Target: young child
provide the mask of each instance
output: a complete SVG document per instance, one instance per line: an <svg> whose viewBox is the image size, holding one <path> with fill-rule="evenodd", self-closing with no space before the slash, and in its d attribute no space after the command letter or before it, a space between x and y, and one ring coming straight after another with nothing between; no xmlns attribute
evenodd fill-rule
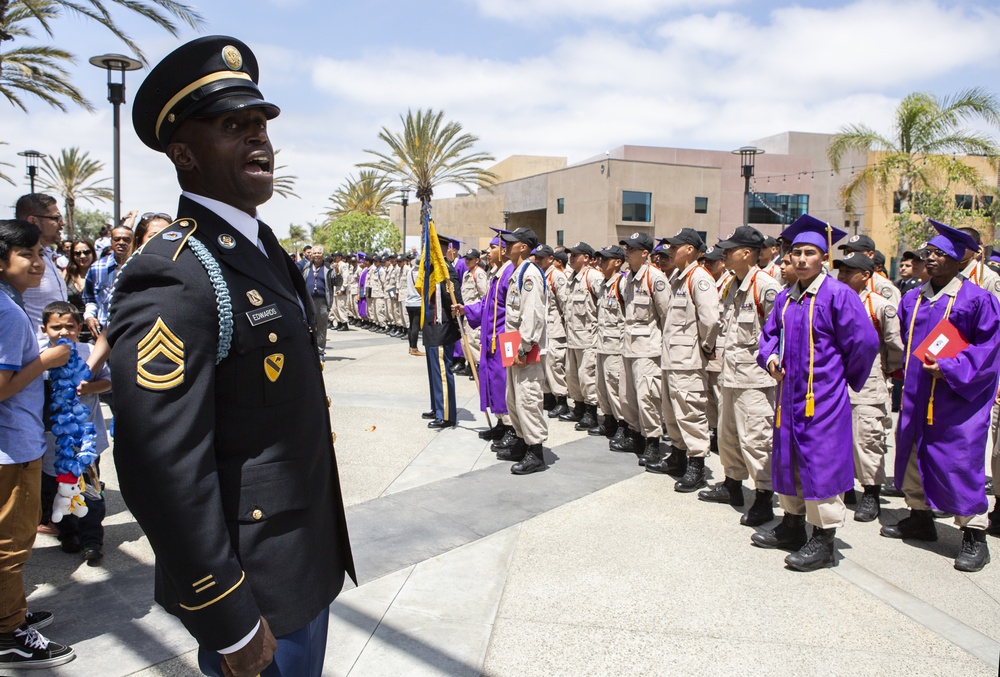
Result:
<svg viewBox="0 0 1000 677"><path fill-rule="evenodd" d="M22 296L24 291L41 283L45 267L39 242L40 231L34 224L18 220L0 220L0 666L11 668L47 668L67 663L76 657L70 647L46 640L35 627L51 621L50 612L28 612L23 583L23 568L30 556L36 533L40 483L41 458L45 448L42 418L43 386L40 376L46 369L61 366L69 360L69 346L58 346L39 353L35 329L24 310Z"/></svg>
<svg viewBox="0 0 1000 677"><path fill-rule="evenodd" d="M83 552L83 559L91 566L96 566L103 557L103 531L102 522L107 510L99 487L93 487L93 492L88 488L86 499L88 511L82 518L72 515L65 516L56 525L63 552L71 553ZM61 338L73 342L81 359L87 361L91 353L91 345L77 342L83 324L83 317L72 304L62 301L50 303L44 308L42 329L46 336L43 340L47 346L56 346ZM98 394L109 391L111 387L110 372L107 366L103 366L89 381L82 382L77 390L81 403L90 409L89 421L94 424L96 435L95 442L96 452L101 453L109 446ZM51 515L52 503L57 491L56 440L52 433L47 388L46 392L45 427L46 450L42 465L42 503L43 515ZM91 484L90 477L86 477L87 485ZM97 476L96 461L93 476Z"/></svg>

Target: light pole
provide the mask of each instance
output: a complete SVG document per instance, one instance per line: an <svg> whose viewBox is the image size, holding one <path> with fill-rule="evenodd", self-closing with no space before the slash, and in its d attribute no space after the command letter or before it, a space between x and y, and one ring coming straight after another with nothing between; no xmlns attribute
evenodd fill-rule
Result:
<svg viewBox="0 0 1000 677"><path fill-rule="evenodd" d="M121 223L120 192L120 105L125 102L125 72L136 70L142 67L142 62L119 54L106 54L90 58L89 62L96 67L107 70L108 96L108 101L113 104L114 145L113 144L114 224L117 228ZM113 77L114 72L120 73L120 81L116 81Z"/></svg>
<svg viewBox="0 0 1000 677"><path fill-rule="evenodd" d="M403 234L403 248L404 254L407 250L406 240L407 222L407 215L408 197L409 189L405 186L400 188L401 200L401 204L403 208L403 226L402 230Z"/></svg>
<svg viewBox="0 0 1000 677"><path fill-rule="evenodd" d="M749 212L750 204L749 200L750 190L750 179L754 176L755 156L766 152L762 149L751 146L745 146L732 151L732 154L736 154L740 155L741 161L741 175L745 180L743 225L749 225Z"/></svg>
<svg viewBox="0 0 1000 677"><path fill-rule="evenodd" d="M25 157L26 167L26 174L29 178L30 184L30 192L35 194L35 181L40 160L47 155L34 150L26 150L18 153L19 156Z"/></svg>
<svg viewBox="0 0 1000 677"><path fill-rule="evenodd" d="M504 229L509 230L508 226L509 224L509 220L511 212L508 210L503 210L502 213L504 221Z"/></svg>

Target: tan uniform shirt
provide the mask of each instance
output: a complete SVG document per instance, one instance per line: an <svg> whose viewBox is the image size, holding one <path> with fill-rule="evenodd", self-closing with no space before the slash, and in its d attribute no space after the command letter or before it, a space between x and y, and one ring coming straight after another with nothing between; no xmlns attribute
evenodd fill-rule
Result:
<svg viewBox="0 0 1000 677"><path fill-rule="evenodd" d="M901 295L899 289L887 278L878 273L874 273L871 278L868 285L868 289L879 294L895 308L897 308L901 299Z"/></svg>
<svg viewBox="0 0 1000 677"><path fill-rule="evenodd" d="M669 280L670 298L666 321L663 328L661 366L664 371L699 370L706 369L710 354L714 351L719 330L719 297L714 278L696 262L692 262L682 271L675 270Z"/></svg>
<svg viewBox="0 0 1000 677"><path fill-rule="evenodd" d="M662 329L669 312L670 294L666 277L661 271L647 262L634 274L627 275L623 281L622 288L625 310L622 355L627 358L654 358L660 356L662 349Z"/></svg>
<svg viewBox="0 0 1000 677"><path fill-rule="evenodd" d="M709 372L716 373L721 373L722 369L724 353L724 349L720 340L716 347L716 359L710 360L707 368ZM716 282L716 287L720 295L720 316L723 311L721 306L723 293L723 290L727 288L728 283L733 279L733 272L724 269L723 273Z"/></svg>
<svg viewBox="0 0 1000 677"><path fill-rule="evenodd" d="M512 273L505 303L506 313L506 331L518 331L521 336L521 345L526 354L536 343L543 352L546 346L546 299L545 280L539 268L528 261L524 261ZM521 278L521 269L525 272Z"/></svg>
<svg viewBox="0 0 1000 677"><path fill-rule="evenodd" d="M380 265L376 264L374 268L370 270L367 279L368 286L371 290L370 297L373 299L386 298L386 289L385 284L386 270Z"/></svg>
<svg viewBox="0 0 1000 677"><path fill-rule="evenodd" d="M625 277L616 273L602 284L600 297L598 299L596 341L595 347L598 354L611 355L622 355L624 318L622 290L625 285Z"/></svg>
<svg viewBox="0 0 1000 677"><path fill-rule="evenodd" d="M565 339L566 333L565 315L569 297L569 284L567 275L553 265L546 273L548 289L547 314L547 329L549 339Z"/></svg>
<svg viewBox="0 0 1000 677"><path fill-rule="evenodd" d="M994 297L1000 300L1000 276L986 265L982 265L982 274L980 277L980 271L979 262L973 258L961 273L964 277L986 291L990 292Z"/></svg>
<svg viewBox="0 0 1000 677"><path fill-rule="evenodd" d="M461 289L463 303L467 304L474 303L484 298L488 290L489 282L486 272L478 265L473 268L466 271L463 277Z"/></svg>
<svg viewBox="0 0 1000 677"><path fill-rule="evenodd" d="M860 297L867 314L878 332L880 343L878 357L874 360L871 372L862 389L858 392L848 389L851 405L882 405L889 402L890 394L887 379L893 372L902 367L904 348L902 341L900 325L896 310L884 297L866 289L861 292Z"/></svg>
<svg viewBox="0 0 1000 677"><path fill-rule="evenodd" d="M729 388L772 388L775 383L771 376L756 363L762 327L773 308L774 301L781 288L777 281L754 265L742 281L732 276L722 290L721 303L720 335L717 346L717 354L721 354L722 371L720 377L720 385Z"/></svg>
<svg viewBox="0 0 1000 677"><path fill-rule="evenodd" d="M594 347L597 312L597 299L604 281L603 276L596 270L590 267L585 267L570 277L568 294L569 298L568 310L565 316L567 347L571 349L587 349Z"/></svg>
<svg viewBox="0 0 1000 677"><path fill-rule="evenodd" d="M359 292L359 272L357 267L348 265L347 272L345 276L345 285L348 289L349 294L353 296L357 296Z"/></svg>

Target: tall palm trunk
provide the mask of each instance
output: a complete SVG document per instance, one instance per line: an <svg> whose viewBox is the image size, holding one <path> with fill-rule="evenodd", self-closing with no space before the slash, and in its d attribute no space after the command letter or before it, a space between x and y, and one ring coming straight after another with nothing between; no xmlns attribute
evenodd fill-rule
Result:
<svg viewBox="0 0 1000 677"><path fill-rule="evenodd" d="M65 198L65 221L67 229L67 239L74 240L75 218L75 199L71 194Z"/></svg>
<svg viewBox="0 0 1000 677"><path fill-rule="evenodd" d="M910 206L911 202L911 193L912 185L909 176L905 174L901 177L898 191L900 200L900 215L910 219L912 215ZM897 237L897 250L895 258L897 262L902 261L903 253L907 250L908 244L902 232Z"/></svg>

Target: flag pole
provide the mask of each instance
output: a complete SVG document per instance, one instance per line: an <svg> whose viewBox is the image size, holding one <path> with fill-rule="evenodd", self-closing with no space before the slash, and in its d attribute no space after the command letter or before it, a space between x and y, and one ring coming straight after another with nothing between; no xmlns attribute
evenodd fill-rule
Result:
<svg viewBox="0 0 1000 677"><path fill-rule="evenodd" d="M477 389L480 390L480 384L477 366L473 356L471 347L468 340L466 319L463 313L459 319L459 326L463 350L463 352L472 372ZM451 279L447 279L446 288L450 296L453 307L458 305L457 299L455 295L454 285ZM494 428L488 411L484 411L489 428Z"/></svg>

